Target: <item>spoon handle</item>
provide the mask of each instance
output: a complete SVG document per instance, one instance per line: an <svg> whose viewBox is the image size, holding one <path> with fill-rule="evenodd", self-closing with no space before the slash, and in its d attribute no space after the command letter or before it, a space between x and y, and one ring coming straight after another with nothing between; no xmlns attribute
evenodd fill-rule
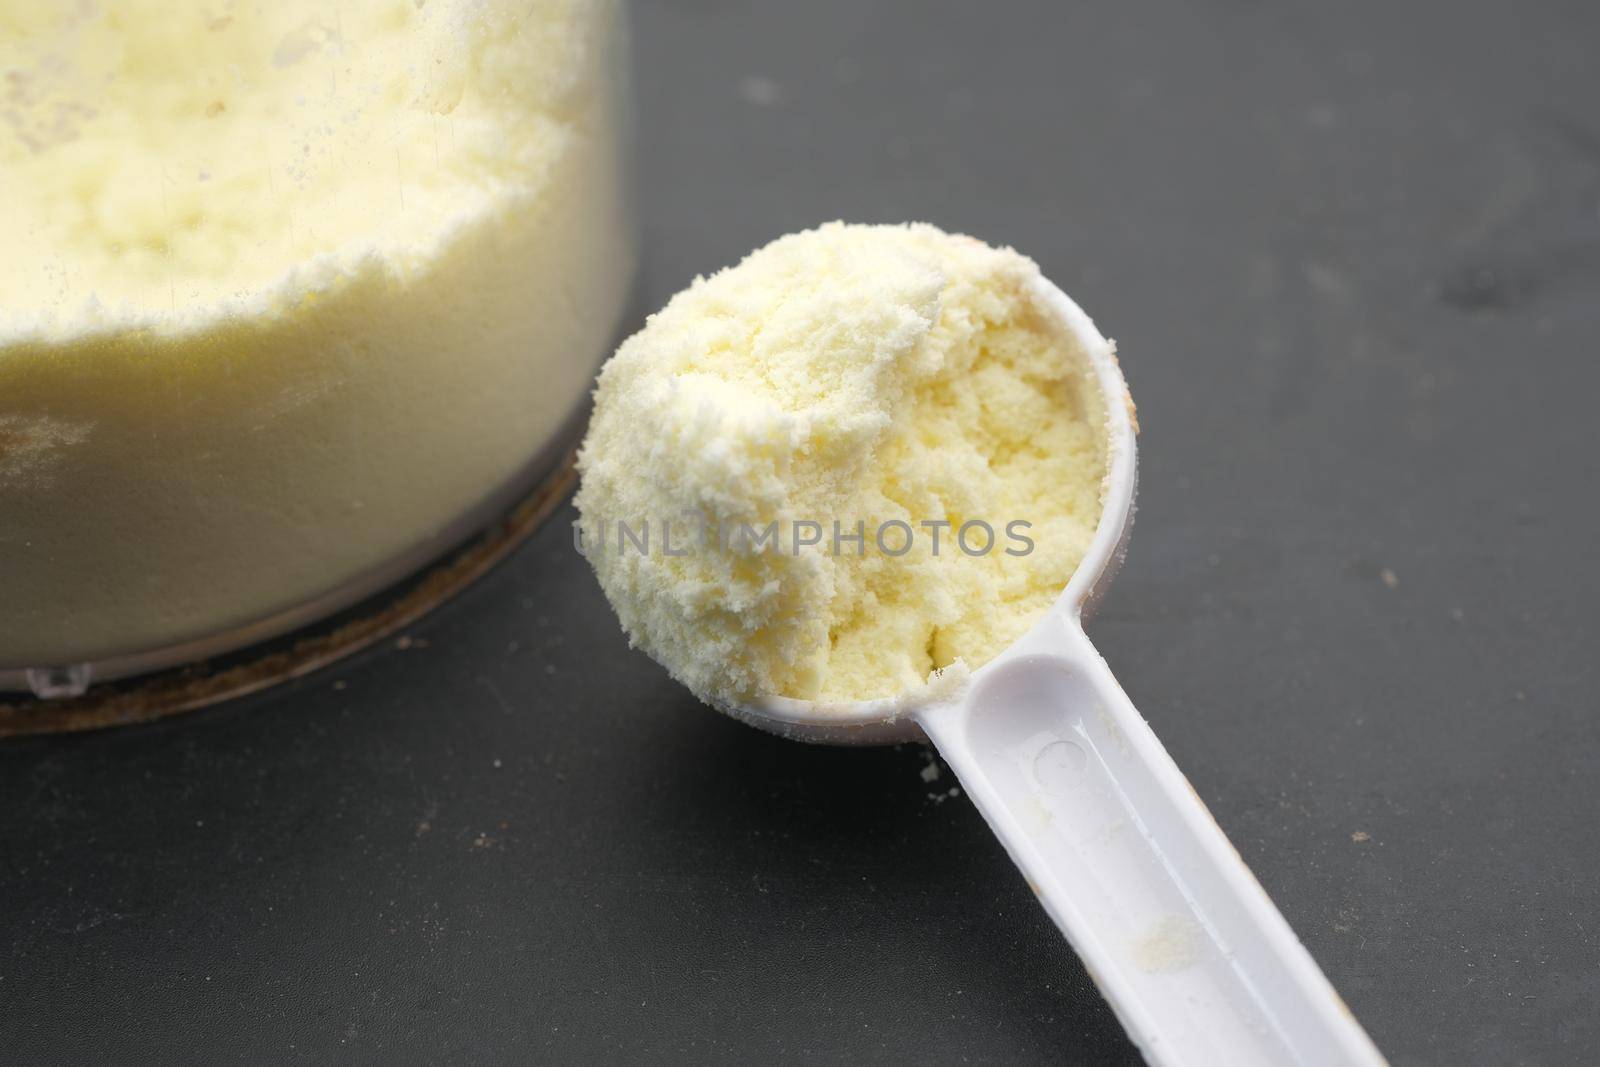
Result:
<svg viewBox="0 0 1600 1067"><path fill-rule="evenodd" d="M980 677L965 699L919 711L918 719L1079 956L1147 1061L1155 1065L1360 1065L1385 1063L1122 690L1076 620L1055 614Z"/></svg>

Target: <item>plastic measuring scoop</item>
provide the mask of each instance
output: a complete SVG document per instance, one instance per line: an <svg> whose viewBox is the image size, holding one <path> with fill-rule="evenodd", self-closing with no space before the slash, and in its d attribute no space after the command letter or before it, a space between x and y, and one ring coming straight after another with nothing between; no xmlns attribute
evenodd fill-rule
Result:
<svg viewBox="0 0 1600 1067"><path fill-rule="evenodd" d="M1035 298L1085 350L1103 395L1109 423L1109 476L1101 521L1086 555L1046 617L1012 647L977 671L962 693L943 701L913 708L896 699L827 705L779 697L722 709L753 725L799 739L835 743L885 743L926 737L937 747L1079 956L1147 1062L1158 1065L1360 1065L1385 1063L1117 682L1082 630L1083 619L1110 584L1123 555L1133 515L1136 483L1135 431L1127 388L1111 346L1079 307L1055 286L1042 280Z"/></svg>

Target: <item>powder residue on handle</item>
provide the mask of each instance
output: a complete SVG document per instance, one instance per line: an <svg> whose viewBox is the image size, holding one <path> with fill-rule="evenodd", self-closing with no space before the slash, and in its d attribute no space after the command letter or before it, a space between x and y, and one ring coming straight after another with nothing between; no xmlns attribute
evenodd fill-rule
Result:
<svg viewBox="0 0 1600 1067"><path fill-rule="evenodd" d="M1185 915L1173 914L1164 917L1154 923L1133 942L1130 950L1135 964L1148 973L1163 973L1183 970L1199 962L1204 944L1203 931L1193 919Z"/></svg>

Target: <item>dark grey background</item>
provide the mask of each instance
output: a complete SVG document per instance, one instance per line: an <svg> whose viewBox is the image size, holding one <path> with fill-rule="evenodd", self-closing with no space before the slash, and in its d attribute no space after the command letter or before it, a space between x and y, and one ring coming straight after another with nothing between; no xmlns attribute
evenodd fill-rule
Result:
<svg viewBox="0 0 1600 1067"><path fill-rule="evenodd" d="M1495 4L817 2L748 4L682 1L641 3L637 17L648 304L780 233L828 219L931 221L1028 251L1118 339L1144 424L1142 504L1129 562L1092 634L1193 783L1380 1046L1397 1063L1593 1063L1599 1043L1600 719L1596 719L1596 341L1600 328L1600 9L1588 2ZM7 1060L411 1061L615 1058L1132 1061L1114 1021L966 799L930 800L922 750L818 750L765 737L703 710L625 644L590 576L568 548L564 521L414 633L414 641L248 702L137 730L0 745L0 1041Z"/></svg>

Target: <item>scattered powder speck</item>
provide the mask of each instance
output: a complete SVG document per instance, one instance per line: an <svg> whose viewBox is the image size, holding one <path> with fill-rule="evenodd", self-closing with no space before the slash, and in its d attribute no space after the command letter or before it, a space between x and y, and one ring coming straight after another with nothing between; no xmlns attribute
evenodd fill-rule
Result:
<svg viewBox="0 0 1600 1067"><path fill-rule="evenodd" d="M742 80L739 87L739 95L746 102L759 107L770 107L780 102L782 98L782 91L778 83L770 78L759 76L751 76Z"/></svg>

